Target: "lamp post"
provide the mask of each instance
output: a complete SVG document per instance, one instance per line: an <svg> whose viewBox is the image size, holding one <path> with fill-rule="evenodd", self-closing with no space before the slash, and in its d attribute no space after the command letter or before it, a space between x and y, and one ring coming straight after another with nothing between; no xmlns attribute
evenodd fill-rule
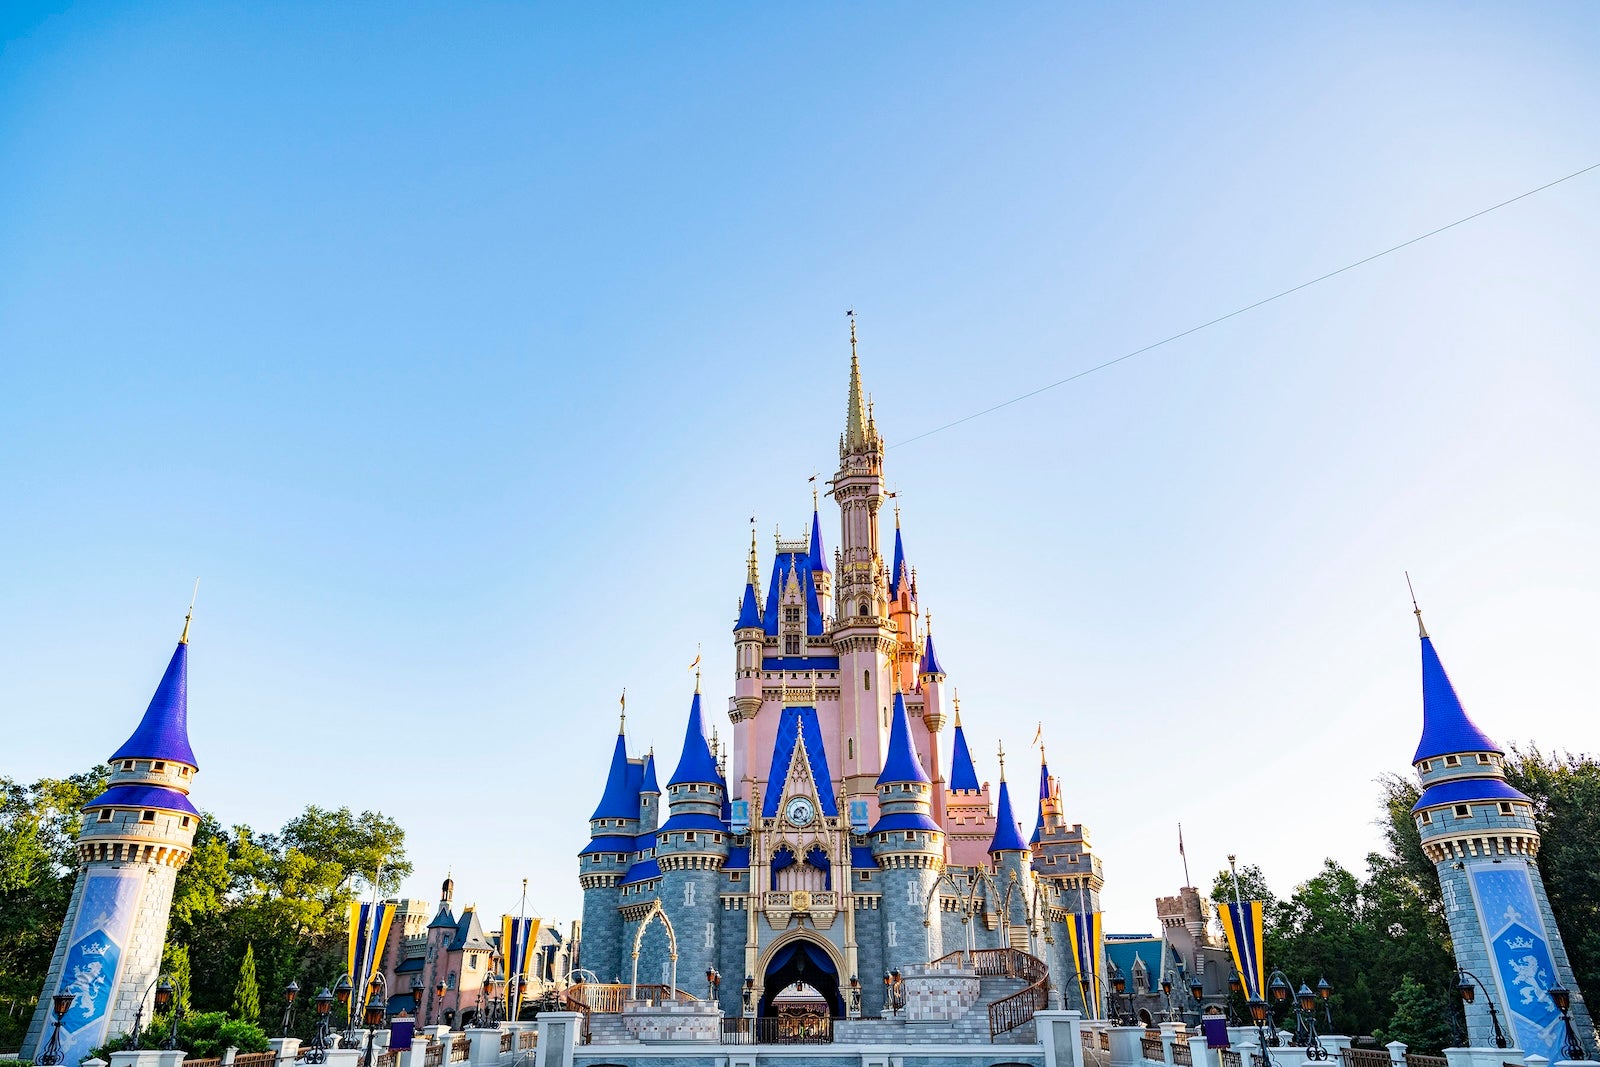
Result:
<svg viewBox="0 0 1600 1067"><path fill-rule="evenodd" d="M353 987L349 974L344 974L339 978L333 990L334 997L344 1010L345 1018L345 1032L354 1041L355 1029L351 1001Z"/></svg>
<svg viewBox="0 0 1600 1067"><path fill-rule="evenodd" d="M1570 991L1560 986L1548 988L1547 993L1561 1014L1565 1031L1563 1053L1565 1058L1571 1060L1582 1060L1587 1058L1587 1054L1570 1021Z"/></svg>
<svg viewBox="0 0 1600 1067"><path fill-rule="evenodd" d="M715 1002L717 998L717 991L720 985L721 979L720 973L713 967L708 967L705 973L708 991L708 1001Z"/></svg>
<svg viewBox="0 0 1600 1067"><path fill-rule="evenodd" d="M1323 1002L1327 1031L1332 1032L1331 1013L1331 996L1332 988L1323 975L1316 986L1316 992Z"/></svg>
<svg viewBox="0 0 1600 1067"><path fill-rule="evenodd" d="M388 987L387 981L382 972L375 972L369 987L369 994L363 1012L363 1022L366 1029L366 1045L363 1061L363 1067L372 1067L376 1028L382 1024L386 1016ZM382 986L381 991L375 990L376 986Z"/></svg>
<svg viewBox="0 0 1600 1067"><path fill-rule="evenodd" d="M182 1015L183 986L174 979L168 976L157 988L158 1002L162 995L162 986L166 986L168 1000L172 1005L171 1018L168 1035L160 1044L161 1049L170 1051L177 1048L179 1021Z"/></svg>
<svg viewBox="0 0 1600 1067"><path fill-rule="evenodd" d="M145 998L150 995L151 987L156 989L154 1007L156 1013L164 1012L170 1005L172 1000L172 988L168 979L158 975L147 988L136 1006L133 1033L133 1050L140 1050L143 1024L143 1006Z"/></svg>
<svg viewBox="0 0 1600 1067"><path fill-rule="evenodd" d="M334 996L325 986L313 1000L316 1017L316 1025L311 1043L305 1055L305 1063L312 1065L323 1064L326 1060L326 1054L331 1042L329 1019L334 1001Z"/></svg>
<svg viewBox="0 0 1600 1067"><path fill-rule="evenodd" d="M291 980L284 989L285 1001L285 1008L280 1030L280 1037L289 1037L293 1024L296 999L300 988L295 980Z"/></svg>
<svg viewBox="0 0 1600 1067"><path fill-rule="evenodd" d="M1126 979L1119 969L1113 963L1110 978L1112 990L1116 1003L1112 1009L1112 1014L1116 1017L1117 1025L1134 1025L1134 1018L1131 1007L1131 998L1126 993Z"/></svg>
<svg viewBox="0 0 1600 1067"><path fill-rule="evenodd" d="M63 1060L63 1049L60 1034L65 1014L72 1008L76 998L75 994L62 992L52 996L52 1008L55 1016L50 1040L43 1051L38 1062L49 1067L61 1064Z"/></svg>
<svg viewBox="0 0 1600 1067"><path fill-rule="evenodd" d="M861 1009L861 985L857 975L852 974L848 981L850 1002L849 1011L852 1018L859 1017Z"/></svg>
<svg viewBox="0 0 1600 1067"><path fill-rule="evenodd" d="M1274 970L1269 977L1268 991L1273 1001L1280 1004L1293 1000L1292 1009L1295 1021L1295 1030L1289 1044L1305 1048L1305 1055L1308 1060L1318 1061L1328 1059L1328 1053L1320 1041L1316 1025L1316 1007L1319 994L1325 1002L1331 996L1332 988L1324 978L1320 979L1316 993L1303 981L1296 991L1281 971ZM1270 1005L1265 1001L1251 999L1251 1011L1263 1041L1277 1047L1278 1039ZM1257 1016L1256 1004L1261 1004L1264 1014ZM1266 1024L1273 1025L1270 1035L1265 1028ZM1331 1029L1331 1010L1327 1012Z"/></svg>
<svg viewBox="0 0 1600 1067"><path fill-rule="evenodd" d="M499 979L492 968L480 987L479 1004L479 1016L475 1023L478 1027L495 1029L494 1007L497 1002L496 997L496 991L499 984Z"/></svg>
<svg viewBox="0 0 1600 1067"><path fill-rule="evenodd" d="M1469 1004L1474 1002L1477 988L1483 989L1487 1005L1489 1009L1496 1046L1501 1049L1508 1047L1508 1041L1501 1027L1495 1006L1486 986L1471 972L1458 967L1458 991L1464 1003Z"/></svg>
<svg viewBox="0 0 1600 1067"><path fill-rule="evenodd" d="M743 1004L743 1013L747 1016L753 1016L754 1012L753 997L755 982L753 976L747 974L744 980L741 991Z"/></svg>
<svg viewBox="0 0 1600 1067"><path fill-rule="evenodd" d="M1189 982L1189 991L1194 1003L1194 1010L1197 1020L1203 1013L1203 1005L1202 1000L1204 987L1202 979L1197 975L1192 977Z"/></svg>
<svg viewBox="0 0 1600 1067"><path fill-rule="evenodd" d="M1242 980L1237 970L1231 970L1227 981L1228 995L1226 1002L1229 1025L1239 1025L1234 1008L1234 998L1237 996L1242 998L1243 992L1243 985Z"/></svg>
<svg viewBox="0 0 1600 1067"><path fill-rule="evenodd" d="M897 968L884 975L884 982L886 990L886 1006L890 1008L892 1015L897 1017L899 1010L904 1006L905 998L903 979L901 973Z"/></svg>

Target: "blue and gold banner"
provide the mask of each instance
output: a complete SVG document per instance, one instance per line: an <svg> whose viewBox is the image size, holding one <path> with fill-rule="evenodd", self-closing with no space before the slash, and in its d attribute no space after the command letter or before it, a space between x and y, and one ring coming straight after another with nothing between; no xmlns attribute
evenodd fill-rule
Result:
<svg viewBox="0 0 1600 1067"><path fill-rule="evenodd" d="M1540 1055L1554 1062L1565 1058L1562 1016L1547 992L1550 988L1563 985L1552 960L1548 936L1526 867L1496 864L1471 866L1467 875L1487 943L1499 997L1507 1009L1517 1046L1527 1055Z"/></svg>
<svg viewBox="0 0 1600 1067"><path fill-rule="evenodd" d="M514 1020L518 1017L521 1003L516 978L521 975L533 978L531 963L532 955L541 922L538 918L520 918L505 914L502 918L501 944L508 1017Z"/></svg>
<svg viewBox="0 0 1600 1067"><path fill-rule="evenodd" d="M40 1011L48 1011L51 996L58 992L74 994L74 1003L62 1020L63 1064L76 1064L106 1040L114 998L119 985L119 971L131 936L145 873L141 868L94 870L87 872L63 962L59 989L47 989L40 1002ZM49 1039L53 1026L45 1025L33 1057L37 1059ZM133 975L128 981L141 981L145 976Z"/></svg>
<svg viewBox="0 0 1600 1067"><path fill-rule="evenodd" d="M1264 943L1264 906L1262 901L1244 901L1242 915L1234 904L1218 903L1220 917L1235 968L1244 987L1246 998L1265 1000L1264 975L1265 962Z"/></svg>
<svg viewBox="0 0 1600 1067"><path fill-rule="evenodd" d="M1100 1019L1100 1006L1102 998L1102 961L1104 957L1104 942L1102 924L1102 913L1072 913L1070 939L1076 973L1079 977L1079 991L1084 991L1084 979L1087 979L1088 992L1085 1006L1090 1018Z"/></svg>
<svg viewBox="0 0 1600 1067"><path fill-rule="evenodd" d="M382 959L384 949L396 906L389 903L372 904L352 902L350 906L350 918L347 951L347 969L354 982L370 984L373 975ZM366 1005L367 993L365 989L358 988L354 992L352 1010L358 1011Z"/></svg>

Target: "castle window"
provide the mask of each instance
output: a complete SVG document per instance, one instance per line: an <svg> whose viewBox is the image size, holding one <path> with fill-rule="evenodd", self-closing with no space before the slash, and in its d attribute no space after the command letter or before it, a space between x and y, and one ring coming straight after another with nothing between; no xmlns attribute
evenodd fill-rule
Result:
<svg viewBox="0 0 1600 1067"><path fill-rule="evenodd" d="M181 819L181 824L182 828L188 828L190 825L190 816L183 816Z"/></svg>
<svg viewBox="0 0 1600 1067"><path fill-rule="evenodd" d="M863 688L866 692L871 690L871 674L870 670L865 670L863 673Z"/></svg>
<svg viewBox="0 0 1600 1067"><path fill-rule="evenodd" d="M164 772L166 768L165 761L155 761L152 766L152 772Z"/></svg>
<svg viewBox="0 0 1600 1067"><path fill-rule="evenodd" d="M865 881L871 880L871 871L861 871L860 874L860 880Z"/></svg>
<svg viewBox="0 0 1600 1067"><path fill-rule="evenodd" d="M1454 806L1454 816L1457 818L1469 818L1471 814L1470 804L1458 804Z"/></svg>
<svg viewBox="0 0 1600 1067"><path fill-rule="evenodd" d="M850 737L847 741L847 759L855 759L855 752L854 739Z"/></svg>
<svg viewBox="0 0 1600 1067"><path fill-rule="evenodd" d="M696 833L693 831L689 831L684 834L685 841L696 841Z"/></svg>
<svg viewBox="0 0 1600 1067"><path fill-rule="evenodd" d="M798 607L787 607L785 610L785 621L797 624L800 620L800 611Z"/></svg>
<svg viewBox="0 0 1600 1067"><path fill-rule="evenodd" d="M156 814L154 810L143 810L140 821L143 823L155 823Z"/></svg>
<svg viewBox="0 0 1600 1067"><path fill-rule="evenodd" d="M1509 802L1501 802L1499 805L1499 810L1501 815L1509 816L1513 814L1513 805Z"/></svg>
<svg viewBox="0 0 1600 1067"><path fill-rule="evenodd" d="M180 777L186 777L190 774L190 769L185 766L180 766L179 771Z"/></svg>
<svg viewBox="0 0 1600 1067"><path fill-rule="evenodd" d="M106 809L101 809L98 814L98 822L110 822L113 815L113 810L108 808Z"/></svg>
<svg viewBox="0 0 1600 1067"><path fill-rule="evenodd" d="M1460 767L1460 761L1459 756L1453 755L1448 755L1444 757L1445 767Z"/></svg>
<svg viewBox="0 0 1600 1067"><path fill-rule="evenodd" d="M917 838L915 832L907 831L905 835L906 842L915 842Z"/></svg>
<svg viewBox="0 0 1600 1067"><path fill-rule="evenodd" d="M858 615L864 617L868 615L868 607L867 602L864 600L860 602L858 609Z"/></svg>
<svg viewBox="0 0 1600 1067"><path fill-rule="evenodd" d="M1432 760L1424 760L1421 765L1421 773L1428 773L1432 767Z"/></svg>
<svg viewBox="0 0 1600 1067"><path fill-rule="evenodd" d="M730 882L738 882L742 880L742 874L739 872L729 872L728 877Z"/></svg>
<svg viewBox="0 0 1600 1067"><path fill-rule="evenodd" d="M134 770L135 764L134 760L124 760L122 766L122 771L130 771Z"/></svg>
<svg viewBox="0 0 1600 1067"><path fill-rule="evenodd" d="M784 651L785 655L798 655L800 652L800 639L798 635L793 634L789 634L784 636Z"/></svg>

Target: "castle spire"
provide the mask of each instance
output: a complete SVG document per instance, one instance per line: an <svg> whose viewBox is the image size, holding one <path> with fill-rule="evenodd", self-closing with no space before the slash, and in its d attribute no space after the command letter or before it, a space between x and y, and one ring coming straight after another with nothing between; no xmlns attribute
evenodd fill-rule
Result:
<svg viewBox="0 0 1600 1067"><path fill-rule="evenodd" d="M1012 851L1019 852L1027 851L1027 847L1023 840L1014 813L1004 772L1004 754L1002 745L999 750L1000 776L999 797L995 831L989 846L990 854Z"/></svg>
<svg viewBox="0 0 1600 1067"><path fill-rule="evenodd" d="M591 821L604 818L637 819L639 815L639 798L637 788L631 787L630 763L627 755L625 735L620 727L615 743L607 780L601 800L591 817Z"/></svg>
<svg viewBox="0 0 1600 1067"><path fill-rule="evenodd" d="M889 596L892 601L898 597L903 583L908 583L910 578L899 519L899 508L896 502L896 519L894 545L889 586Z"/></svg>
<svg viewBox="0 0 1600 1067"><path fill-rule="evenodd" d="M187 657L189 645L186 640L180 640L171 658L143 717L133 733L109 759L113 762L126 759L168 760L199 769L187 735ZM188 625L186 620L184 633L186 638Z"/></svg>
<svg viewBox="0 0 1600 1067"><path fill-rule="evenodd" d="M719 784L721 779L708 739L701 704L701 696L698 691L694 694L686 727L684 744L678 765L668 783L668 787L684 784Z"/></svg>
<svg viewBox="0 0 1600 1067"><path fill-rule="evenodd" d="M950 790L958 792L965 791L977 792L981 789L960 718L959 695L954 698L954 734L951 776L949 786Z"/></svg>
<svg viewBox="0 0 1600 1067"><path fill-rule="evenodd" d="M847 313L850 325L851 355L851 369L847 405L846 426L841 450L846 454L867 451L871 445L866 406L862 389L857 351L855 314L852 310Z"/></svg>
<svg viewBox="0 0 1600 1067"><path fill-rule="evenodd" d="M1504 750L1483 732L1465 712L1429 636L1424 632L1421 637L1423 701L1423 731L1413 759L1414 764L1448 754L1482 752L1503 754Z"/></svg>
<svg viewBox="0 0 1600 1067"><path fill-rule="evenodd" d="M896 691L890 737L883 767L877 781L880 786L887 783L916 783L931 784L931 780L924 769L912 743L908 716L903 693Z"/></svg>
<svg viewBox="0 0 1600 1067"><path fill-rule="evenodd" d="M756 595L759 599L759 563L757 545L757 537L753 519L752 518L751 541L747 563L747 584L756 590Z"/></svg>
<svg viewBox="0 0 1600 1067"><path fill-rule="evenodd" d="M928 626L925 638L923 654L919 670L919 675L938 675L942 676L946 673L942 667L937 656L931 631L931 611L928 617Z"/></svg>
<svg viewBox="0 0 1600 1067"><path fill-rule="evenodd" d="M1037 823L1030 840L1030 844L1037 844L1042 838L1045 826L1045 819L1044 802L1050 798L1050 778L1043 745L1041 743L1041 755Z"/></svg>
<svg viewBox="0 0 1600 1067"><path fill-rule="evenodd" d="M810 569L813 574L831 573L822 538L814 489L814 505L809 546L808 559Z"/></svg>

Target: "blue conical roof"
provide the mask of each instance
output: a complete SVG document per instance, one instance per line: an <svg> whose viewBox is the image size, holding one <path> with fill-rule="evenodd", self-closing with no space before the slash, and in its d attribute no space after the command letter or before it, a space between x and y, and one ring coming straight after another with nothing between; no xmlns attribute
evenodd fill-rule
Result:
<svg viewBox="0 0 1600 1067"><path fill-rule="evenodd" d="M739 617L736 623L735 630L750 628L761 628L763 624L762 615L753 585L747 582L743 596Z"/></svg>
<svg viewBox="0 0 1600 1067"><path fill-rule="evenodd" d="M996 829L989 847L990 854L1005 851L1026 851L1027 847L1022 838L1013 810L1010 798L1008 785L1002 776L1000 784Z"/></svg>
<svg viewBox="0 0 1600 1067"><path fill-rule="evenodd" d="M124 744L110 757L111 761L134 758L172 761L198 768L187 734L187 641L180 641L137 728Z"/></svg>
<svg viewBox="0 0 1600 1067"><path fill-rule="evenodd" d="M604 792L601 801L591 816L591 820L605 818L637 819L639 815L639 798L637 789L632 786L625 736L619 729Z"/></svg>
<svg viewBox="0 0 1600 1067"><path fill-rule="evenodd" d="M820 529L819 515L814 508L810 539L808 560L810 568L814 573L829 573L830 569L827 562Z"/></svg>
<svg viewBox="0 0 1600 1067"><path fill-rule="evenodd" d="M909 719L903 694L896 692L890 737L882 771L877 780L877 784L918 782L926 784L932 782L921 764L911 738Z"/></svg>
<svg viewBox="0 0 1600 1067"><path fill-rule="evenodd" d="M652 793L659 794L661 791L657 781L653 752L647 754L643 769L642 782L640 789L641 793Z"/></svg>
<svg viewBox="0 0 1600 1067"><path fill-rule="evenodd" d="M949 787L953 791L977 791L981 788L962 726L958 722L954 729L954 735L952 759L952 770Z"/></svg>
<svg viewBox="0 0 1600 1067"><path fill-rule="evenodd" d="M942 674L946 673L939 662L935 649L931 628L926 637L924 650L919 670L920 675L937 674Z"/></svg>
<svg viewBox="0 0 1600 1067"><path fill-rule="evenodd" d="M694 695L687 724L684 745L679 763L668 783L668 787L683 784L720 784L721 776L708 742L701 706L701 694L697 691Z"/></svg>
<svg viewBox="0 0 1600 1067"><path fill-rule="evenodd" d="M892 565L889 586L889 595L891 600L899 596L902 572L907 570L901 531L897 520L895 535Z"/></svg>
<svg viewBox="0 0 1600 1067"><path fill-rule="evenodd" d="M1491 752L1503 754L1503 750L1474 724L1463 708L1435 650L1431 638L1422 635L1423 732L1412 763L1452 753Z"/></svg>
<svg viewBox="0 0 1600 1067"><path fill-rule="evenodd" d="M1045 819L1043 803L1049 796L1049 774L1048 767L1042 756L1041 759L1038 814L1035 830L1030 839L1030 844L1039 842L1043 834Z"/></svg>

